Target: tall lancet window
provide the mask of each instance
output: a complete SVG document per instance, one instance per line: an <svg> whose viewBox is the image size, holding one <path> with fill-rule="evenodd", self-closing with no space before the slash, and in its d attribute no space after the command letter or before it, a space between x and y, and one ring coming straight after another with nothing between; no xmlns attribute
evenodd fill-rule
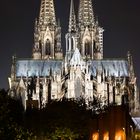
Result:
<svg viewBox="0 0 140 140"><path fill-rule="evenodd" d="M93 49L94 53L97 53L96 44L94 40L93 42Z"/></svg>
<svg viewBox="0 0 140 140"><path fill-rule="evenodd" d="M71 41L71 50L74 50L75 49L74 46L75 48L74 43L74 38L72 38Z"/></svg>
<svg viewBox="0 0 140 140"><path fill-rule="evenodd" d="M79 77L75 80L75 97L78 98L82 96L82 90L81 92L82 86L81 81Z"/></svg>
<svg viewBox="0 0 140 140"><path fill-rule="evenodd" d="M90 41L89 40L85 40L85 54L86 56L90 56L90 50L91 52L90 47Z"/></svg>
<svg viewBox="0 0 140 140"><path fill-rule="evenodd" d="M39 41L39 46L40 50L42 48L42 44L40 39Z"/></svg>
<svg viewBox="0 0 140 140"><path fill-rule="evenodd" d="M45 53L46 55L50 55L51 53L51 44L49 39L46 40Z"/></svg>

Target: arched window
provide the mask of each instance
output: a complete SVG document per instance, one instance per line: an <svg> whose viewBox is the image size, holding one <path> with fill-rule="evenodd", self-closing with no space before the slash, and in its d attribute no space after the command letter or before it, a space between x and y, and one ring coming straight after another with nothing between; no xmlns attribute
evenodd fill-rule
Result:
<svg viewBox="0 0 140 140"><path fill-rule="evenodd" d="M40 39L39 41L39 49L43 48L42 47L42 44Z"/></svg>
<svg viewBox="0 0 140 140"><path fill-rule="evenodd" d="M49 39L46 40L45 53L46 55L50 55L51 53L51 44Z"/></svg>
<svg viewBox="0 0 140 140"><path fill-rule="evenodd" d="M87 40L85 40L85 55L90 56L90 52L91 54L90 49L90 42Z"/></svg>

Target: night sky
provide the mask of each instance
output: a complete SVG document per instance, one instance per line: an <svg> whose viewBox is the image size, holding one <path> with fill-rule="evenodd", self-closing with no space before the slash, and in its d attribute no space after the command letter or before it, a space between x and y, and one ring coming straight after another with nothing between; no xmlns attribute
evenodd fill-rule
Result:
<svg viewBox="0 0 140 140"><path fill-rule="evenodd" d="M104 58L126 58L128 49L132 53L136 75L138 78L138 82L140 86L140 65L139 67L140 61L140 0L93 0L93 3L95 16L99 21L99 25L105 29L104 36ZM12 55L16 54L17 58L31 58L32 54L33 41L34 25L34 21L36 17L38 17L39 10L40 6L40 0L1 0L0 7L0 88L8 88L8 76L10 76L11 65L12 59ZM62 31L63 49L65 46L65 34L67 30L68 25L69 11L70 0L55 0L55 5L57 18L60 18L61 22ZM79 0L74 0L75 6L75 10L77 13Z"/></svg>

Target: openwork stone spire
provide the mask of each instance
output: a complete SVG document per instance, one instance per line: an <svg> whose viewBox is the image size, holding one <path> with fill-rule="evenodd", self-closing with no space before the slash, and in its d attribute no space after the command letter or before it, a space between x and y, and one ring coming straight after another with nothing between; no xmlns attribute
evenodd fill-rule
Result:
<svg viewBox="0 0 140 140"><path fill-rule="evenodd" d="M39 19L40 24L51 25L56 25L56 19L55 15L54 4L53 0L41 0L40 14Z"/></svg>
<svg viewBox="0 0 140 140"><path fill-rule="evenodd" d="M41 0L41 4L40 11L39 20L36 20L35 25L35 31L34 36L35 36L34 40L33 57L35 59L59 59L63 57L62 53L61 44L61 29L60 25L57 24L55 15L55 11L54 4L53 0Z"/></svg>
<svg viewBox="0 0 140 140"><path fill-rule="evenodd" d="M79 25L90 26L90 25L94 25L94 17L92 5L92 1L90 0L80 0L79 11L78 15L79 13L78 17L79 16L78 18L79 22Z"/></svg>
<svg viewBox="0 0 140 140"><path fill-rule="evenodd" d="M73 0L71 0L70 14L69 21L69 32L76 32L76 18L74 10L74 7Z"/></svg>

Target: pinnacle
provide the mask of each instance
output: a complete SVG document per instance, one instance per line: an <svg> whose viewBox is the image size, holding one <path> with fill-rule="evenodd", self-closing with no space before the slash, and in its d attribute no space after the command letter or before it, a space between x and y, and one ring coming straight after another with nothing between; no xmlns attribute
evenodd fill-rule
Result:
<svg viewBox="0 0 140 140"><path fill-rule="evenodd" d="M71 0L70 14L69 21L69 32L76 32L76 18L74 10L74 5L73 0Z"/></svg>

